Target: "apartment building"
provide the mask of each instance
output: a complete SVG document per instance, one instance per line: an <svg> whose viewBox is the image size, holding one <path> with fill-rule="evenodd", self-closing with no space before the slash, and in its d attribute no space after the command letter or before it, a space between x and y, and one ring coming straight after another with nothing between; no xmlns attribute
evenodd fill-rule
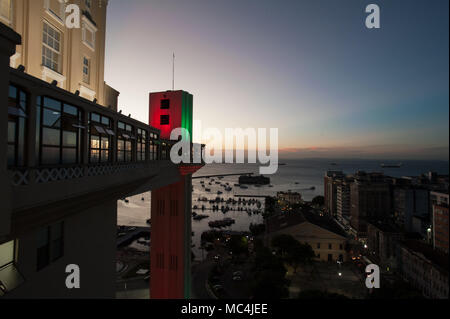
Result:
<svg viewBox="0 0 450 319"><path fill-rule="evenodd" d="M344 220L342 219L348 220L350 216L351 199L350 198L350 187L354 180L352 176L345 176L341 182L337 184L336 191L336 206L337 216L338 220Z"/></svg>
<svg viewBox="0 0 450 319"><path fill-rule="evenodd" d="M428 298L435 299L448 299L449 295L449 280L448 273L449 261L447 255L435 250L430 246L420 241L409 240L399 243L397 251L398 261L398 269L402 278L410 283L414 287L422 291L423 295Z"/></svg>
<svg viewBox="0 0 450 319"><path fill-rule="evenodd" d="M324 187L325 209L326 213L330 216L336 217L337 213L337 187L341 182L344 177L343 171L326 171L324 178Z"/></svg>
<svg viewBox="0 0 450 319"><path fill-rule="evenodd" d="M442 251L448 254L449 250L449 194L440 192L431 192L432 202L432 222L433 244L434 248Z"/></svg>
<svg viewBox="0 0 450 319"><path fill-rule="evenodd" d="M117 111L117 101L119 93L104 82L106 19L108 0L0 0L0 21L10 27L22 36L22 43L16 47L16 52L10 59L10 66L16 68L21 65L25 68L25 72L50 83L56 81L58 87L73 93L77 92L81 97ZM69 28L66 23L66 19L72 12L66 13L67 5L76 4L80 10L79 28Z"/></svg>
<svg viewBox="0 0 450 319"><path fill-rule="evenodd" d="M355 175L355 182L351 184L351 226L357 230L359 237L367 237L367 227L366 220L376 220L383 219L389 216L391 211L391 197L390 186L385 176L381 173L368 173L361 171Z"/></svg>

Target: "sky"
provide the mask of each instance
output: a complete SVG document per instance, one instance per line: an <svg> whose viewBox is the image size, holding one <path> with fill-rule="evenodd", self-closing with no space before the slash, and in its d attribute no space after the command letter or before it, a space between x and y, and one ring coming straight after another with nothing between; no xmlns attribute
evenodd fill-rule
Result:
<svg viewBox="0 0 450 319"><path fill-rule="evenodd" d="M172 89L172 54L176 55L175 89L182 89L194 95L194 120L201 120L203 128L214 127L224 132L226 128L279 128L280 157L309 157L411 159L448 159L449 145L449 0L394 1L368 0L270 0L111 0L108 8L105 77L106 82L120 92L119 109L141 121L148 123L148 93ZM367 29L365 7L372 3L378 4L381 10L381 29Z"/></svg>

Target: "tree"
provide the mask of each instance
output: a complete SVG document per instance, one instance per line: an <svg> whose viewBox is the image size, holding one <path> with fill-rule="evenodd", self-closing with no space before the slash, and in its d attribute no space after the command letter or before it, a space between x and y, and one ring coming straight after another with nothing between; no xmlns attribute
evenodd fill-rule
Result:
<svg viewBox="0 0 450 319"><path fill-rule="evenodd" d="M321 207L322 206L324 206L325 200L324 196L317 196L313 198L312 203L313 205Z"/></svg>
<svg viewBox="0 0 450 319"><path fill-rule="evenodd" d="M315 254L311 246L305 243L306 244L304 244L297 242L297 244L296 244L287 251L286 260L294 269L294 273L296 273L297 269L300 264L306 264L311 262L315 256Z"/></svg>
<svg viewBox="0 0 450 319"><path fill-rule="evenodd" d="M288 251L292 249L296 246L298 242L295 238L290 235L285 234L281 234L276 236L272 238L272 242L271 242L273 247L279 250L279 251L283 257L287 254Z"/></svg>
<svg viewBox="0 0 450 319"><path fill-rule="evenodd" d="M264 233L266 228L265 229L265 224L250 224L249 229L253 236L255 236L255 237Z"/></svg>
<svg viewBox="0 0 450 319"><path fill-rule="evenodd" d="M248 241L246 237L239 235L232 235L229 240L228 243L228 247L232 252L233 256L239 256L239 255L244 253L248 253Z"/></svg>
<svg viewBox="0 0 450 319"><path fill-rule="evenodd" d="M289 293L288 289L289 281L285 279L286 271L282 259L272 254L268 248L259 244L255 246L255 258L254 267L255 279L252 286L253 297L259 299L279 299L288 297Z"/></svg>
<svg viewBox="0 0 450 319"><path fill-rule="evenodd" d="M253 298L258 299L278 299L287 298L289 295L288 285L289 281L285 279L285 274L271 270L266 270L260 272L255 275L255 280L252 288L253 294Z"/></svg>

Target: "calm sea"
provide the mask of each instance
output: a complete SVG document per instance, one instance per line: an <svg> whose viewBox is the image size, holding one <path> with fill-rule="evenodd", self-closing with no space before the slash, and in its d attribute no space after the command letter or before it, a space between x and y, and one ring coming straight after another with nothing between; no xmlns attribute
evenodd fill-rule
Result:
<svg viewBox="0 0 450 319"><path fill-rule="evenodd" d="M205 210L194 210L198 213L210 216L200 221L192 220L193 240L193 251L198 259L202 259L202 252L199 248L201 232L211 229L207 222L227 218L233 218L237 223L225 229L241 231L247 231L250 223L262 223L261 215L249 214L242 211L230 211L225 213L209 210L211 204L197 201L201 196L210 199L215 199L218 195L225 200L229 198L235 198L234 195L275 195L277 191L293 191L300 192L304 200L309 200L318 195L323 195L323 176L327 170L340 170L346 173L354 173L358 170L364 170L368 172L382 172L387 175L396 177L407 176L415 176L432 171L442 174L449 174L449 163L445 161L401 161L403 165L399 168L381 168L380 163L396 164L400 161L318 159L304 159L302 160L280 160L284 165L279 166L278 172L274 175L270 175L272 187L267 186L259 187L251 186L247 189L242 189L233 185L238 182L238 176L228 176L220 180L221 184L229 184L233 189L227 193L222 186L215 183L217 179L209 185L210 179L203 179L212 191L206 192L201 186L200 179L193 179L193 205L200 207L205 204ZM150 192L129 198L129 203L118 201L118 225L146 226L146 221L150 216ZM198 171L193 177L213 175L228 174L250 173L259 174L259 164L210 164ZM257 210L256 205L250 206L246 205L245 209ZM228 205L232 208L236 208L240 205ZM218 190L224 194L217 195Z"/></svg>

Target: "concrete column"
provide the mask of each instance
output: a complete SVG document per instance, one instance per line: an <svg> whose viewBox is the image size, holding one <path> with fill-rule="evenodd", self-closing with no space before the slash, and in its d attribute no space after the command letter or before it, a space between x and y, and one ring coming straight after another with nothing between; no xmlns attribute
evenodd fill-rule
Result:
<svg viewBox="0 0 450 319"><path fill-rule="evenodd" d="M11 216L11 183L10 178L7 172L7 138L8 116L8 101L10 58L15 52L15 47L21 43L21 36L15 32L4 24L0 23L0 107L0 178L0 202L2 203L2 207L0 211L0 243L2 238L9 234L10 230Z"/></svg>

